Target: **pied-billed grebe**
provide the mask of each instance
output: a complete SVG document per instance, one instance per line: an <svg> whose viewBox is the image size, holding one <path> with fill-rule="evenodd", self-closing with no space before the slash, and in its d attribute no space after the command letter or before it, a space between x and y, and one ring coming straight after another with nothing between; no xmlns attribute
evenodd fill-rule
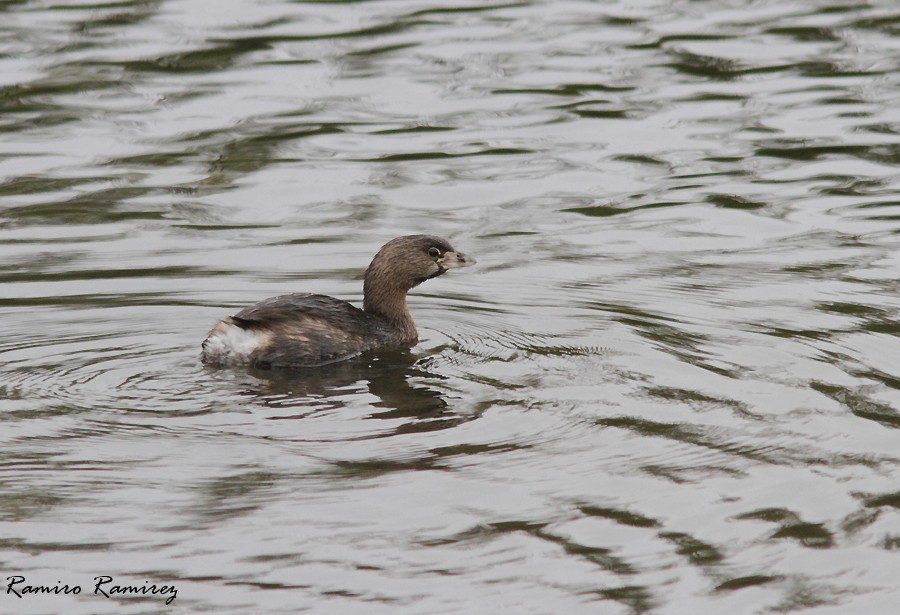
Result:
<svg viewBox="0 0 900 615"><path fill-rule="evenodd" d="M217 323L202 344L202 357L206 363L221 365L247 365L263 367L316 366L350 358L370 349L408 346L417 342L417 332L406 302L407 292L424 281L439 276L449 269L473 265L476 261L455 250L445 239L426 235L412 235L392 239L378 251L365 273L363 309L359 309L347 302L325 295L298 293L266 299Z"/></svg>

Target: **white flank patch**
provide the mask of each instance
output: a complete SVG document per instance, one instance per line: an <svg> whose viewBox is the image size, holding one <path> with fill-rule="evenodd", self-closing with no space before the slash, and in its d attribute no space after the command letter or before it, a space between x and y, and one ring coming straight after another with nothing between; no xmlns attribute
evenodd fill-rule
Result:
<svg viewBox="0 0 900 615"><path fill-rule="evenodd" d="M214 363L225 364L239 364L249 362L251 353L267 341L268 335L260 332L244 330L235 325L222 321L215 326L203 344L203 354L206 360Z"/></svg>

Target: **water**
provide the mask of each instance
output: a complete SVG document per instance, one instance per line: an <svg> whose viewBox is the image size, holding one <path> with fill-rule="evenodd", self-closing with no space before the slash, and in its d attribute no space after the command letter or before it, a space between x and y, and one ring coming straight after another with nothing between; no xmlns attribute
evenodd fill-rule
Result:
<svg viewBox="0 0 900 615"><path fill-rule="evenodd" d="M30 1L0 3L0 560L4 577L22 575L30 585L81 586L81 595L0 595L3 613L710 613L894 613L900 569L900 283L899 8L891 1L542 2L125 0L117 3ZM421 285L409 300L422 339L416 348L298 374L213 370L199 363L199 343L216 319L269 295L313 290L360 302L362 269L384 240L414 231L444 235L480 263ZM139 587L173 585L178 595L94 595L96 576Z"/></svg>

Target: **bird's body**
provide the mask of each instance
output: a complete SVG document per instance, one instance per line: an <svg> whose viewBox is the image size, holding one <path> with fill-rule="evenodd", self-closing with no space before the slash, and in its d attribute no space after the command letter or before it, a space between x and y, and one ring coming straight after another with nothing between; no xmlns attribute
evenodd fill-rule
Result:
<svg viewBox="0 0 900 615"><path fill-rule="evenodd" d="M215 326L204 344L204 356L208 362L231 364L249 363L258 366L301 365L312 366L330 363L354 356L378 346L400 346L402 341L396 330L382 317L366 313L347 302L323 295L299 293L270 298L244 309L232 316L221 321Z"/></svg>
<svg viewBox="0 0 900 615"><path fill-rule="evenodd" d="M448 269L470 265L475 261L455 251L445 239L425 235L399 237L384 245L366 271L363 310L337 298L316 294L296 293L266 299L218 322L203 343L203 360L209 364L269 367L315 366L347 359L369 350L413 345L417 340L417 331L406 304L406 292L423 281L442 274Z"/></svg>

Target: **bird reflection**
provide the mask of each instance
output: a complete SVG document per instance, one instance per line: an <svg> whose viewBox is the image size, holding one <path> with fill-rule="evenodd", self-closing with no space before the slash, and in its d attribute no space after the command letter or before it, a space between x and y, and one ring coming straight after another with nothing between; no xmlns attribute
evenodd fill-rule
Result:
<svg viewBox="0 0 900 615"><path fill-rule="evenodd" d="M350 399L367 392L378 399L369 405L375 410L364 417L371 419L411 419L385 435L439 430L454 426L466 420L452 411L443 392L415 381L422 378L443 379L441 375L428 371L420 360L407 349L367 353L348 361L312 368L278 369L251 369L246 372L252 379L245 394L254 397L267 406L306 408L314 407L316 412L348 406ZM278 418L302 418L310 413L304 412L291 417L283 416Z"/></svg>

